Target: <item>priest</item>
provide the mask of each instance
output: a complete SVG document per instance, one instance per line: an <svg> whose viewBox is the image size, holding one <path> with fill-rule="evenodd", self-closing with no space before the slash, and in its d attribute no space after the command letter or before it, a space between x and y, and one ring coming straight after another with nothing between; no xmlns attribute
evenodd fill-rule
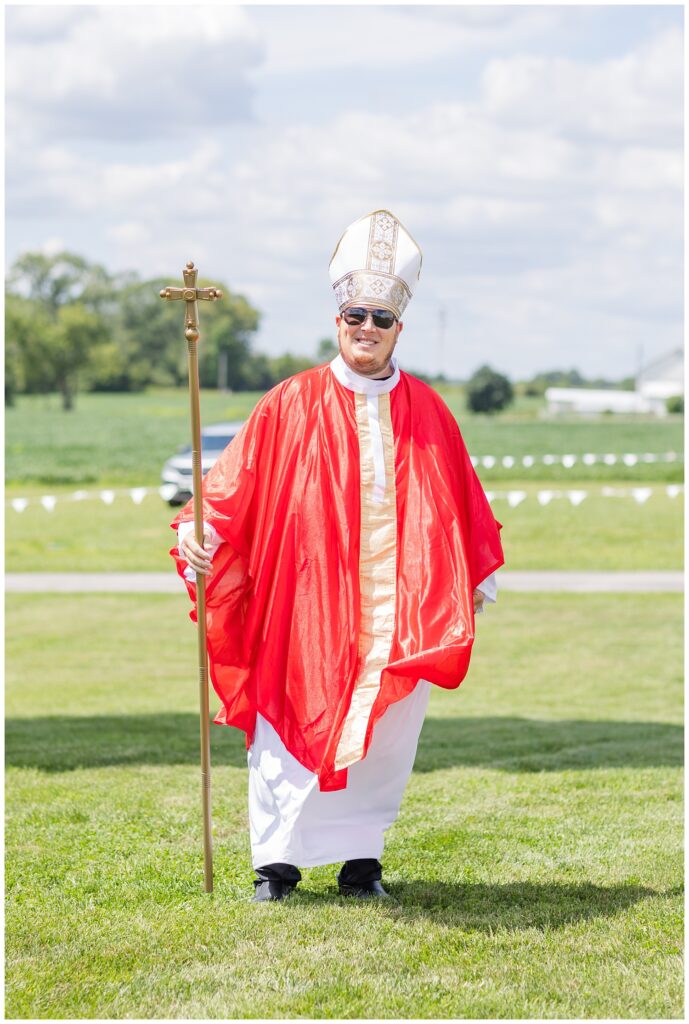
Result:
<svg viewBox="0 0 689 1024"><path fill-rule="evenodd" d="M194 602L196 571L206 575L207 635L211 679L222 705L214 721L244 730L248 749L250 834L256 901L283 900L301 880L299 868L344 862L337 879L341 893L361 898L384 897L381 862L385 831L395 820L412 766L431 686L456 689L467 672L474 638L474 614L495 597L494 571L504 562L498 527L451 412L434 390L400 369L394 354L403 326L402 316L420 276L421 250L398 219L387 210L378 210L350 225L339 241L329 267L336 300L339 354L331 363L293 376L269 391L203 481L204 546L195 543L191 502L176 516L177 546L171 550Z"/></svg>

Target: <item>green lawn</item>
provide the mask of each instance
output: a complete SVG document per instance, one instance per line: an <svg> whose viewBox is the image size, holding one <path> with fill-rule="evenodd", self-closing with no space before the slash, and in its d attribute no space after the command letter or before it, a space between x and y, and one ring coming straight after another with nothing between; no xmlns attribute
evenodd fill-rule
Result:
<svg viewBox="0 0 689 1024"><path fill-rule="evenodd" d="M682 569L683 497L668 498L662 485L656 484L654 494L641 506L631 498L605 498L600 495L601 483L570 481L570 487L590 489L590 496L578 507L561 498L541 507L534 495L539 486L523 480L499 484L500 491L510 487L527 490L529 497L514 509L503 499L497 499L493 506L496 517L504 524L503 539L507 564L509 569L628 570ZM175 512L156 494L148 495L139 506L123 493L110 506L97 499L77 502L69 500L70 488L51 488L51 494L64 497L50 513L36 501L37 489L25 487L21 493L35 498L21 514L8 507L6 515L6 568L12 572L51 571L164 571L173 568L167 552L175 538L168 526ZM631 484L619 480L610 482L627 488ZM17 493L13 488L8 491L9 497Z"/></svg>
<svg viewBox="0 0 689 1024"><path fill-rule="evenodd" d="M236 731L212 727L216 889L212 898L202 893L194 631L183 593L178 596L10 595L7 600L6 875L7 1017L194 1018L677 1018L682 1016L682 599L677 595L506 595L482 619L471 674L457 693L435 690L401 816L390 832L383 864L393 902L359 905L337 896L332 866L305 871L301 890L285 905L251 905L243 739Z"/></svg>
<svg viewBox="0 0 689 1024"><path fill-rule="evenodd" d="M64 484L83 487L89 484L147 486L158 484L162 465L190 437L188 399L184 389L155 389L143 394L79 394L74 412L61 412L58 396L20 396L15 407L6 410L6 481L24 487L33 483L51 488ZM445 388L442 393L459 422L471 453L480 456L567 454L683 453L683 417L622 419L606 417L590 420L546 420L538 418L532 401L496 417L472 416L465 409L461 388ZM677 482L682 479L683 461L626 466L576 465L579 479L601 480L616 479ZM258 401L259 393L224 394L206 390L200 399L203 424L226 420L245 419ZM572 470L537 463L527 471L530 480L569 480ZM514 469L481 468L481 475L488 483L514 476Z"/></svg>

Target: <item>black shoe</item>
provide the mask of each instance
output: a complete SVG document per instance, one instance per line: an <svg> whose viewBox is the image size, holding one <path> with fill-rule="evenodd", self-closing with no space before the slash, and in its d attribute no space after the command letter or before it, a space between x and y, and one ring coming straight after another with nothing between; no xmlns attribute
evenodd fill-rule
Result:
<svg viewBox="0 0 689 1024"><path fill-rule="evenodd" d="M286 899L296 887L280 881L262 880L254 880L255 892L252 902L279 901Z"/></svg>
<svg viewBox="0 0 689 1024"><path fill-rule="evenodd" d="M382 872L382 867L379 861L375 859L358 859L345 862L337 877L339 890L342 895L364 898L386 897L389 895L381 884Z"/></svg>
<svg viewBox="0 0 689 1024"><path fill-rule="evenodd" d="M341 895L364 899L389 897L389 893L384 888L379 880L373 880L369 882L356 885L339 884L339 890Z"/></svg>
<svg viewBox="0 0 689 1024"><path fill-rule="evenodd" d="M285 863L274 863L256 868L255 892L252 902L277 901L287 899L301 879L301 875L298 869L293 865Z"/></svg>

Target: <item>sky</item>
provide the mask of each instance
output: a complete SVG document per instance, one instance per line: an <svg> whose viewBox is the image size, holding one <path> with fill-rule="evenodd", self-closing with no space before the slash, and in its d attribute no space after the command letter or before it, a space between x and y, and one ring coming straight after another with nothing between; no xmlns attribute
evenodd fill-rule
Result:
<svg viewBox="0 0 689 1024"><path fill-rule="evenodd" d="M192 258L203 277L242 293L262 312L256 351L315 355L320 338L334 338L336 307L328 275L329 258L346 226L374 209L388 208L402 221L423 250L423 268L397 350L402 367L464 378L486 363L518 380L549 369L575 367L586 376L623 377L682 344L683 16L682 6L112 5L58 5L6 6L6 264L25 251L74 251L109 268L181 283L181 268Z"/></svg>

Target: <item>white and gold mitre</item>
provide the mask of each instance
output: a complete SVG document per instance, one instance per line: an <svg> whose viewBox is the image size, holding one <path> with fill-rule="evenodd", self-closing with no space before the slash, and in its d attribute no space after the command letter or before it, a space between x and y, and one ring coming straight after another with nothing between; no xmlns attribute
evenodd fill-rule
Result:
<svg viewBox="0 0 689 1024"><path fill-rule="evenodd" d="M390 310L399 318L410 300L420 273L422 258L421 250L397 218L387 210L377 210L350 225L339 240L329 266L330 277L340 311L352 303L366 303Z"/></svg>

